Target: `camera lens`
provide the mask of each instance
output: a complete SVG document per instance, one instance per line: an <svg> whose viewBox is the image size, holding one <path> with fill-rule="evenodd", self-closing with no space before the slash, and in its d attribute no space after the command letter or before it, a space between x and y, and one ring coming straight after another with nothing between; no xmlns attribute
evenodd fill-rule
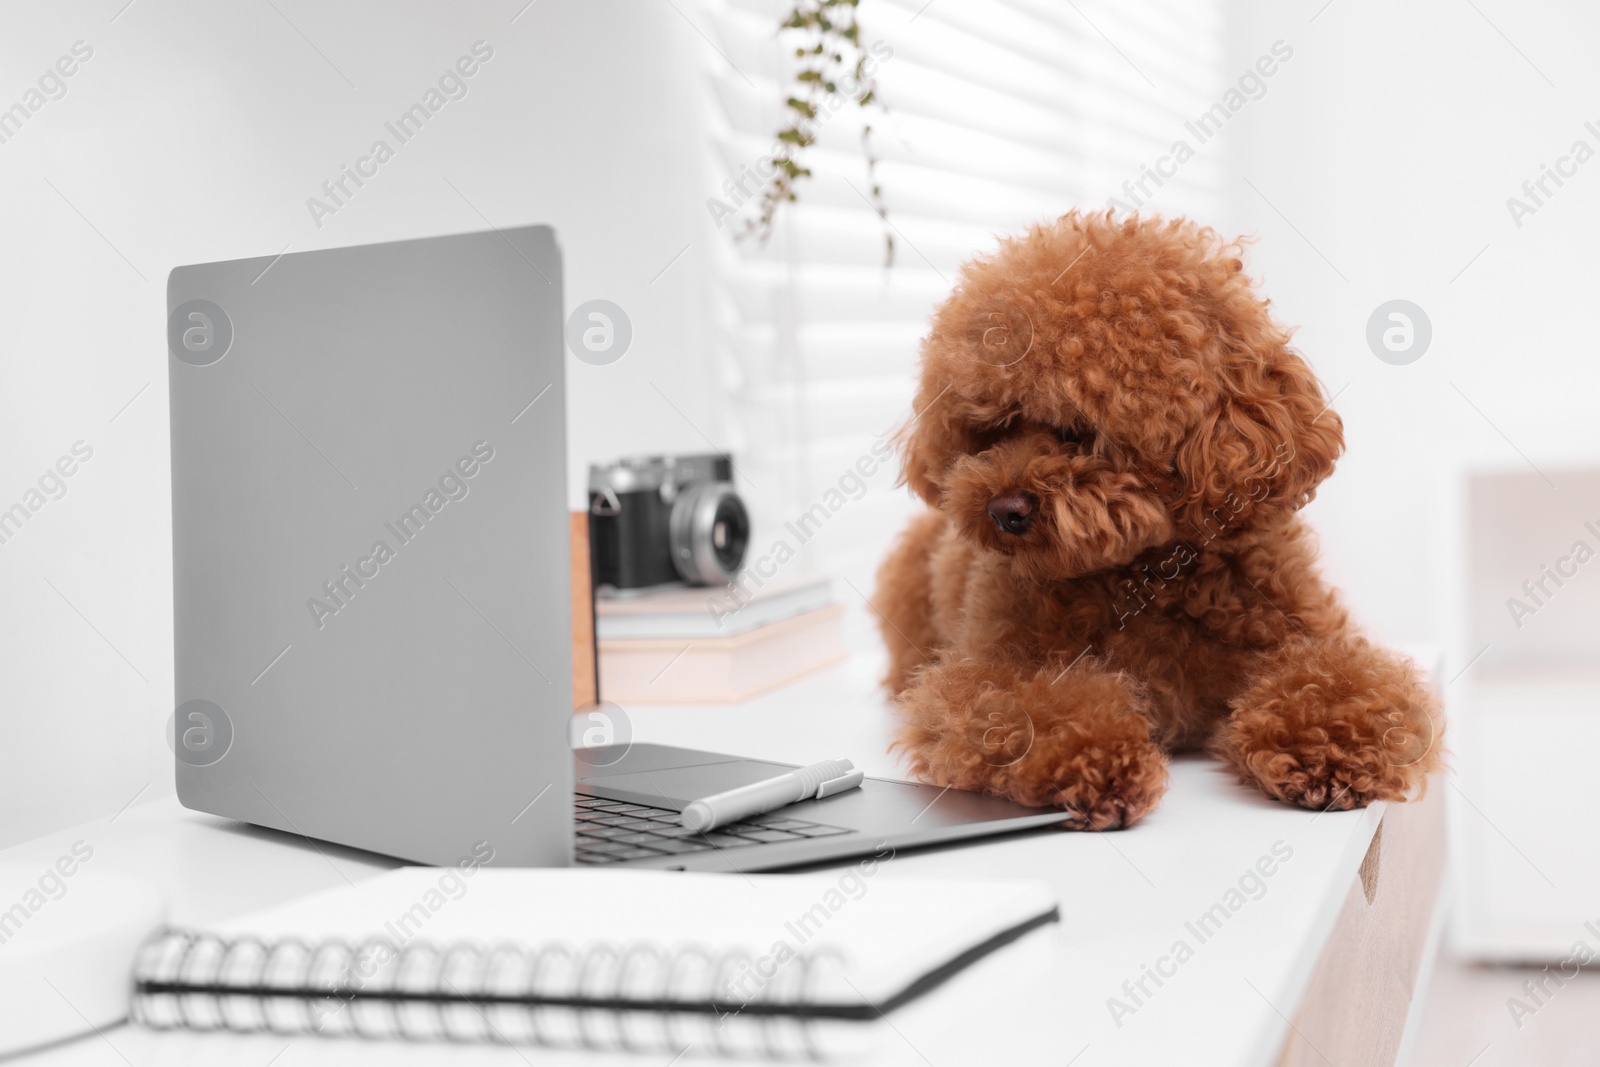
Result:
<svg viewBox="0 0 1600 1067"><path fill-rule="evenodd" d="M680 576L689 584L704 585L722 584L733 580L742 565L748 544L750 531L748 514L741 499L729 484L720 482L698 482L682 488L673 503L669 528L673 562Z"/></svg>

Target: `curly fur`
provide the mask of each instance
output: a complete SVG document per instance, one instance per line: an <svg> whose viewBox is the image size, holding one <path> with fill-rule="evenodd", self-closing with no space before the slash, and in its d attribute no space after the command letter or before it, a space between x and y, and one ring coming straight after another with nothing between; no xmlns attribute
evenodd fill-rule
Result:
<svg viewBox="0 0 1600 1067"><path fill-rule="evenodd" d="M1315 546L1297 511L1312 498L1343 448L1342 424L1243 269L1241 247L1190 221L1070 214L1003 242L995 254L969 261L923 342L915 418L900 433L903 479L931 508L914 519L881 567L874 603L891 656L887 680L904 721L897 743L924 781L1070 808L1073 826L1100 830L1130 825L1154 808L1165 788L1167 752L1206 747L1270 797L1315 808L1345 808L1414 795L1441 760L1442 721L1434 697L1412 664L1362 639L1315 567ZM988 516L991 499L1020 495L1034 506L1025 532L1006 532Z"/></svg>

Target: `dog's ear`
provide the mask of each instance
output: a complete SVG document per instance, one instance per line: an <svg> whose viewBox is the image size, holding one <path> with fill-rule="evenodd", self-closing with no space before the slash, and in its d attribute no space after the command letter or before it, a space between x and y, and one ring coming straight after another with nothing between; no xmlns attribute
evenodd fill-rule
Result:
<svg viewBox="0 0 1600 1067"><path fill-rule="evenodd" d="M1222 359L1223 392L1218 402L1190 431L1176 453L1176 466L1187 490L1178 507L1181 533L1215 536L1222 527L1272 521L1296 510L1313 499L1317 485L1329 474L1343 449L1342 422L1329 406L1311 369L1287 347L1286 338L1275 338L1259 349L1232 353Z"/></svg>

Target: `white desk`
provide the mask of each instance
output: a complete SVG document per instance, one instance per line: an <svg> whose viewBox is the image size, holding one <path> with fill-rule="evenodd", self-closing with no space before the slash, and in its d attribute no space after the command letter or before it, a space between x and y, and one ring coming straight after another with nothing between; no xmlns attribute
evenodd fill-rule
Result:
<svg viewBox="0 0 1600 1067"><path fill-rule="evenodd" d="M1335 1047L1348 1006L1302 1003L1309 988L1322 998L1350 993L1329 938L1363 898L1357 875L1381 820L1386 828L1378 902L1413 848L1388 849L1407 835L1389 827L1402 808L1315 814L1267 801L1211 760L1189 757L1174 763L1170 790L1157 811L1133 830L1114 834L1038 832L959 847L900 854L877 877L1026 877L1047 880L1058 892L1064 922L1039 938L1054 941L1055 957L1024 1020L978 1014L972 995L990 978L984 973L945 986L900 1027L910 1042L886 1050L884 1062L949 1065L991 1061L1001 1035L1032 1062L1094 1067L1104 1064L1214 1064L1230 1067L1323 1061L1290 1031L1290 1021L1339 1067L1346 1061ZM93 866L149 876L167 887L173 922L199 924L372 875L392 864L370 855L184 811L171 796L0 853L0 861L45 866L81 837L94 848ZM847 754L875 775L904 774L885 750L890 715L875 688L876 662L853 661L759 699L726 708L631 708L632 737L798 763ZM160 1033L124 1026L25 1057L29 1065L234 1063L256 1067L355 1062L652 1063L665 1059L488 1047L416 1046L308 1038ZM1421 962L1401 960L1407 988L1382 988L1394 1031L1404 1023ZM1228 895L1277 846L1278 858L1252 899ZM1203 938L1194 927L1209 908L1242 904ZM921 1036L930 1017L958 1026L959 1034L935 1040ZM1147 975L1146 965L1169 972L1159 987L1147 976L1137 1003L1123 987ZM1425 892L1426 908L1405 921L1428 928L1437 879ZM1132 1010L1115 1019L1107 1001L1114 996ZM1412 957L1428 957L1421 930Z"/></svg>

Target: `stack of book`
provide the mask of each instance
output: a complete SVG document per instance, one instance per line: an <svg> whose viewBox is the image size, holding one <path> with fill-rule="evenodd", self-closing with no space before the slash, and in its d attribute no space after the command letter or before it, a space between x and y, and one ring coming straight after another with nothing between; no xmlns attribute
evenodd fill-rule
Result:
<svg viewBox="0 0 1600 1067"><path fill-rule="evenodd" d="M748 579L727 587L667 587L625 592L602 590L595 600L600 699L621 703L718 703L739 701L844 658L842 631L843 607L834 602L830 581L820 577L758 584Z"/></svg>

